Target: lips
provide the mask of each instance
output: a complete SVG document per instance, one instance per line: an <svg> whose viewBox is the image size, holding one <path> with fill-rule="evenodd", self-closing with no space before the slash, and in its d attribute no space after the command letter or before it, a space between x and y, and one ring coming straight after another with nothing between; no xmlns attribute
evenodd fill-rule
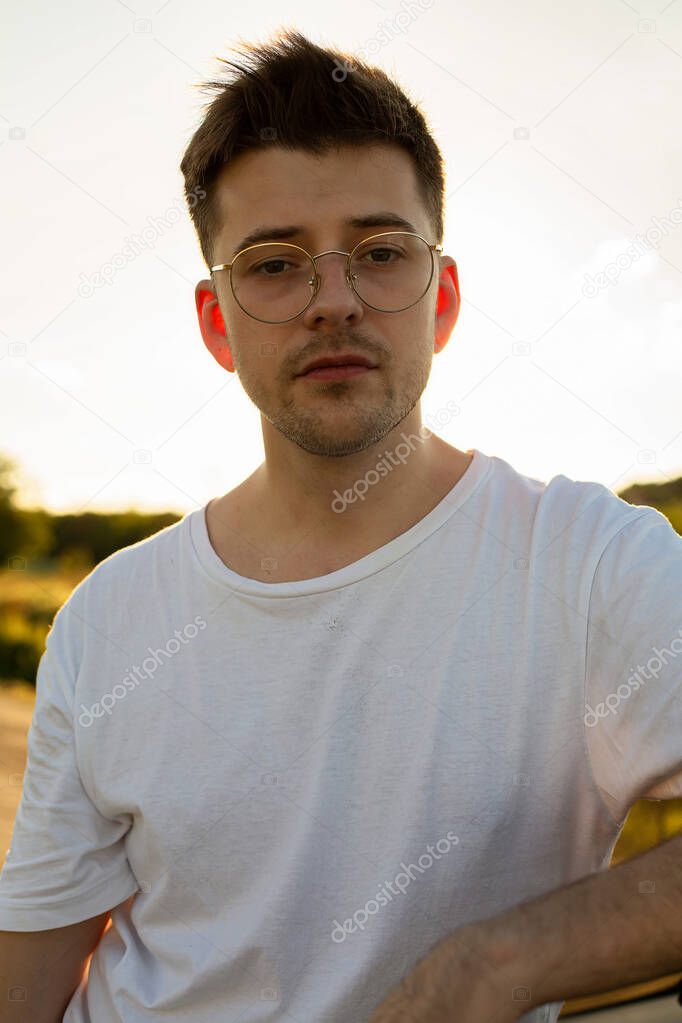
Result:
<svg viewBox="0 0 682 1023"><path fill-rule="evenodd" d="M320 357L308 363L302 371L297 375L301 376L306 374L312 370L326 367L357 366L368 368L375 368L377 365L364 355L352 353L341 353L340 355Z"/></svg>
<svg viewBox="0 0 682 1023"><path fill-rule="evenodd" d="M346 365L320 367L312 369L298 378L304 381L339 381L366 375L374 371L374 367L345 364Z"/></svg>

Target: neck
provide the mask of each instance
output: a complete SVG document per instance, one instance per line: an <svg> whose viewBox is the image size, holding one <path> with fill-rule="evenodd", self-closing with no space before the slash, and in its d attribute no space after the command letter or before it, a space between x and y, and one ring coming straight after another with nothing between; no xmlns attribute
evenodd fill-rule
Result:
<svg viewBox="0 0 682 1023"><path fill-rule="evenodd" d="M239 574L271 583L322 576L364 557L414 526L448 494L469 467L473 455L455 449L437 436L420 430L418 419L408 416L398 427L366 452L335 458L313 456L294 445L278 444L277 458L271 444L266 443L266 461L236 489L210 502L206 514L210 541L223 562ZM383 464L382 474L376 467Z"/></svg>
<svg viewBox="0 0 682 1023"><path fill-rule="evenodd" d="M304 451L273 430L264 435L266 459L244 485L247 490L240 496L251 508L257 522L284 546L308 535L313 546L333 546L336 550L352 549L376 542L377 546L409 528L436 506L464 473L472 456L453 447L421 426L419 409L417 405L409 415L378 443L359 453L337 457L317 456Z"/></svg>

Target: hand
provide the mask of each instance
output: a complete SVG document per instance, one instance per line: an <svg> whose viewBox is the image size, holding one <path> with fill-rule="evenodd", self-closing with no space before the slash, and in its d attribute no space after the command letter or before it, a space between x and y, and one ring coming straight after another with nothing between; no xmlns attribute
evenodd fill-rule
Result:
<svg viewBox="0 0 682 1023"><path fill-rule="evenodd" d="M389 994L373 1013L368 1023L514 1023L533 1006L528 1000L523 1000L518 981L513 983L511 970L497 963L490 953L485 927L470 925L459 929L436 944Z"/></svg>

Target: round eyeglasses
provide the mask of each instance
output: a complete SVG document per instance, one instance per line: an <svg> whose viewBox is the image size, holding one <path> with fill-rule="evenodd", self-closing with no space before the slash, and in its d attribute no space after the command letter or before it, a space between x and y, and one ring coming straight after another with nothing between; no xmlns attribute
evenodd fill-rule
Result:
<svg viewBox="0 0 682 1023"><path fill-rule="evenodd" d="M423 237L410 231L383 232L366 238L349 251L331 250L313 256L300 246L282 242L267 242L251 245L238 252L230 262L211 266L210 273L228 269L233 296L242 310L255 319L267 323L287 322L305 311L318 293L321 281L316 262L321 256L333 253L347 256L346 281L353 291L365 305L382 312L400 312L416 304L427 292L434 275L434 253L443 251L443 245L428 243Z"/></svg>

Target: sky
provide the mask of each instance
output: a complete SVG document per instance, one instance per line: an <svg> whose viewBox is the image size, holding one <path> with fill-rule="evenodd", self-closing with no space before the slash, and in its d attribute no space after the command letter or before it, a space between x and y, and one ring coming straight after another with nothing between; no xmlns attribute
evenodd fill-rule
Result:
<svg viewBox="0 0 682 1023"><path fill-rule="evenodd" d="M384 68L422 109L446 160L445 248L458 262L462 310L448 346L436 356L422 402L423 421L450 444L504 458L523 474L545 481L559 474L620 489L635 481L662 481L682 475L682 140L682 0L588 0L557 5L501 0L352 0L328 7L303 0L240 6L205 0L200 10L188 1L67 0L53 7L30 0L4 10L0 61L0 214L3 274L0 283L0 452L18 464L19 504L61 512L145 510L189 511L242 482L263 460L260 416L236 378L218 367L203 345L196 317L193 287L207 273L183 198L180 160L208 99L199 89L244 40L258 44L282 28L297 28L322 45L340 47ZM109 282L93 287L93 274L109 265ZM119 258L132 238L134 258Z"/></svg>

